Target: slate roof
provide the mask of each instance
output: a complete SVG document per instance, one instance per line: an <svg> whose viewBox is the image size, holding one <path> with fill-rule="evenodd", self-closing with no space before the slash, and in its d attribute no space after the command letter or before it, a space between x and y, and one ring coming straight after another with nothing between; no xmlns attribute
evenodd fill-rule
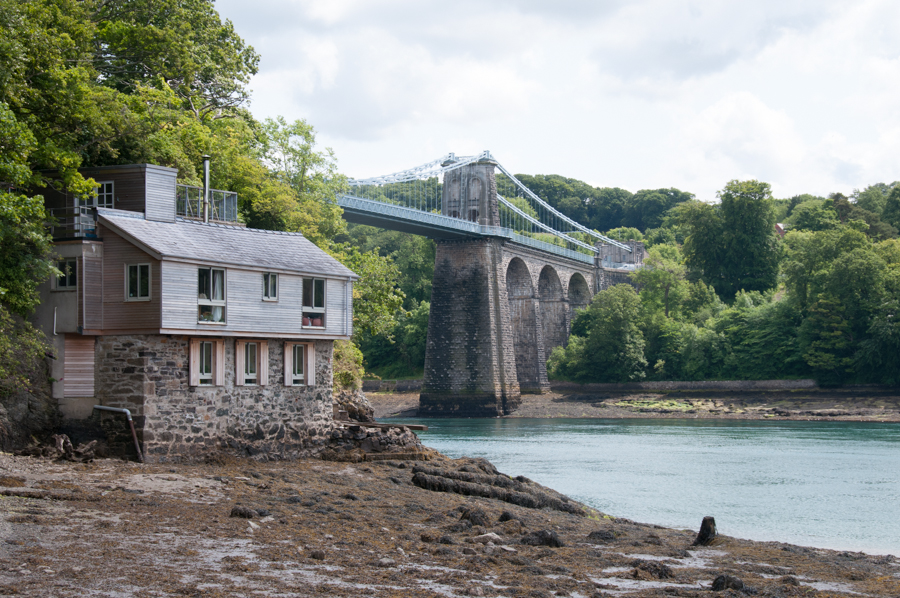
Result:
<svg viewBox="0 0 900 598"><path fill-rule="evenodd" d="M110 209L97 209L100 223L160 259L182 259L263 269L283 270L305 274L358 279L354 272L317 247L300 233L288 233L178 219L174 222L146 220L142 213Z"/></svg>

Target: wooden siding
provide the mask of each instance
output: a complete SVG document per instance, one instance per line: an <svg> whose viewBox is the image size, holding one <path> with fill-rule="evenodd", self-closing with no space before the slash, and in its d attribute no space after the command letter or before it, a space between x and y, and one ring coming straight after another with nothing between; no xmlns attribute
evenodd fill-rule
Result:
<svg viewBox="0 0 900 598"><path fill-rule="evenodd" d="M80 170L84 176L93 178L97 181L113 181L114 185L113 193L114 199L113 208L139 212L144 212L145 178L145 172L144 165L135 165L121 168L106 168L86 169Z"/></svg>
<svg viewBox="0 0 900 598"><path fill-rule="evenodd" d="M99 255L95 256L84 255L81 261L82 276L79 282L82 300L83 311L81 315L82 327L86 330L98 330L103 328L103 260Z"/></svg>
<svg viewBox="0 0 900 598"><path fill-rule="evenodd" d="M226 267L226 324L200 324L197 320L197 277L198 265L164 260L161 267L162 300L164 307L162 317L162 328L169 330L196 330L214 334L223 333L237 333L302 334L314 338L323 335L347 335L349 314L345 315L344 310L350 290L345 287L350 283L342 280L328 280L326 287L326 328L302 329L302 277L279 273L278 301L263 301L263 270L258 271Z"/></svg>
<svg viewBox="0 0 900 598"><path fill-rule="evenodd" d="M103 229L104 253L102 278L103 282L103 321L102 330L159 329L162 297L160 290L160 262L128 242L108 229ZM151 288L150 301L125 301L125 264L151 263Z"/></svg>
<svg viewBox="0 0 900 598"><path fill-rule="evenodd" d="M346 329L347 325L344 310L346 306L346 296L345 292L347 281L328 279L326 282L326 332L330 334L335 334L340 335L349 334Z"/></svg>
<svg viewBox="0 0 900 598"><path fill-rule="evenodd" d="M175 222L176 179L177 171L148 164L146 174L146 187L145 196L146 216L147 220L170 222Z"/></svg>
<svg viewBox="0 0 900 598"><path fill-rule="evenodd" d="M63 394L65 398L72 398L77 397L82 398L93 397L94 393L95 337L67 334L64 340L64 359Z"/></svg>

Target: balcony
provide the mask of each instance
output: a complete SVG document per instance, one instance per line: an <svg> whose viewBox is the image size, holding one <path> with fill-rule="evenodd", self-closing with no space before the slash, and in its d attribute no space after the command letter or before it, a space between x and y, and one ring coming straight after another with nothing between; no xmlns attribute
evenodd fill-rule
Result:
<svg viewBox="0 0 900 598"><path fill-rule="evenodd" d="M81 207L58 208L49 210L52 220L48 227L52 238L56 240L80 238L96 239L96 213L92 206L79 206Z"/></svg>
<svg viewBox="0 0 900 598"><path fill-rule="evenodd" d="M223 223L238 224L237 193L226 191L210 189L209 194L210 202L209 221ZM203 219L203 188L180 184L176 184L176 213L179 217L194 219Z"/></svg>

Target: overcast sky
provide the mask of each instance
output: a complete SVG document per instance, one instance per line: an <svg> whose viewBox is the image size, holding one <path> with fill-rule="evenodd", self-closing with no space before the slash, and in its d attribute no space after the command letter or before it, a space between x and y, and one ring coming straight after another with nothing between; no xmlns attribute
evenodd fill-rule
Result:
<svg viewBox="0 0 900 598"><path fill-rule="evenodd" d="M900 179L900 2L893 0L852 1L812 0L694 0L461 0L438 2L419 0L217 0L217 9L261 55L260 72L252 81L252 111L257 118L281 115L290 120L304 118L316 128L319 142L334 149L342 172L358 179L403 170L453 152L463 156L489 149L504 166L515 173L565 175L599 186L617 186L632 190L674 186L709 201L728 180L755 178L771 183L776 198L802 193L827 194Z"/></svg>

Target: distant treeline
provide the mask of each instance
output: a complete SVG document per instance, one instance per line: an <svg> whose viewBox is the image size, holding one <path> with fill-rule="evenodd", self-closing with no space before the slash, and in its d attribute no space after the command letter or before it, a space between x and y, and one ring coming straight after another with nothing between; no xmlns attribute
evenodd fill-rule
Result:
<svg viewBox="0 0 900 598"><path fill-rule="evenodd" d="M825 385L855 382L900 383L900 328L895 322L900 294L900 185L878 183L846 197L802 195L774 200L769 185L756 181L731 181L719 193L716 205L697 201L692 194L675 189L644 190L633 193L617 188L595 188L583 182L555 175L516 176L561 212L615 238L643 240L650 249L645 268L632 275L635 288L625 284L598 294L589 308L575 317L568 346L555 350L548 363L551 377L582 382L619 382L633 380L682 380L815 378ZM376 248L401 270L400 285L410 317L399 317L390 342L382 336L365 335L359 340L368 368L388 378L422 374L435 245L426 239L360 226L350 226L351 242L364 251ZM776 222L788 230L782 239Z"/></svg>

